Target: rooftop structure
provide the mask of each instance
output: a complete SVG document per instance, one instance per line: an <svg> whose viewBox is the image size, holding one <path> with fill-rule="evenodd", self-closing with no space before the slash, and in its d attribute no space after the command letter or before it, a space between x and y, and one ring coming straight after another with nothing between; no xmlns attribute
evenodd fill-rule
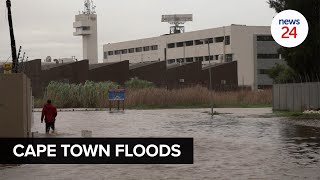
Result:
<svg viewBox="0 0 320 180"><path fill-rule="evenodd" d="M88 59L90 64L93 64L98 63L98 48L97 21L97 16L95 11L95 7L93 4L92 0L86 0L84 4L85 6L85 10L81 13L80 14L75 16L75 23L74 21L73 26L75 29L74 36L82 36L83 42L83 59Z"/></svg>

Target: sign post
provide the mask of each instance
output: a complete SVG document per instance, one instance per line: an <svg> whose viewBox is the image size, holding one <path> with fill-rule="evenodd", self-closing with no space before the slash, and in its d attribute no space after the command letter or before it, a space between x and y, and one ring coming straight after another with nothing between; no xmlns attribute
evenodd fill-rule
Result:
<svg viewBox="0 0 320 180"><path fill-rule="evenodd" d="M125 94L125 89L112 89L108 91L109 107L110 113L112 109L113 102L117 102L117 109L120 110L120 102L122 102L122 110L124 111Z"/></svg>

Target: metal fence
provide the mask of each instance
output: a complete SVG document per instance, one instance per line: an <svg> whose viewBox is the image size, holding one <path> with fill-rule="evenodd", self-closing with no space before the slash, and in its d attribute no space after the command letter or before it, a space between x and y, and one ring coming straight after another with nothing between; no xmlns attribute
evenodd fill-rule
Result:
<svg viewBox="0 0 320 180"><path fill-rule="evenodd" d="M301 112L307 110L315 109L319 109L320 107L320 82L315 82L311 83L303 83L281 84L277 84L273 85L273 109L275 110L290 111Z"/></svg>

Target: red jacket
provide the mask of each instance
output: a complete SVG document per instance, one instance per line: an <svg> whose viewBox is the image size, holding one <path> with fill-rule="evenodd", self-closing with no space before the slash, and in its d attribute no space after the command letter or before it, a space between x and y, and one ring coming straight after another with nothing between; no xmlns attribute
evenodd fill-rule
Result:
<svg viewBox="0 0 320 180"><path fill-rule="evenodd" d="M51 122L55 122L55 119L57 115L57 112L56 107L51 104L48 104L44 105L42 112L41 120L42 122L44 118L45 122L49 123Z"/></svg>

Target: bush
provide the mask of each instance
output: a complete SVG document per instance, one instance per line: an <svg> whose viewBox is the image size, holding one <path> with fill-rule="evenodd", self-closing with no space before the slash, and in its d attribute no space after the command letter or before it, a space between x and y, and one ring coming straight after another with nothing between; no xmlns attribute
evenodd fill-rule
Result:
<svg viewBox="0 0 320 180"><path fill-rule="evenodd" d="M125 87L131 89L139 89L150 88L155 87L154 83L148 81L137 79L139 78L133 78L130 80L125 82Z"/></svg>

